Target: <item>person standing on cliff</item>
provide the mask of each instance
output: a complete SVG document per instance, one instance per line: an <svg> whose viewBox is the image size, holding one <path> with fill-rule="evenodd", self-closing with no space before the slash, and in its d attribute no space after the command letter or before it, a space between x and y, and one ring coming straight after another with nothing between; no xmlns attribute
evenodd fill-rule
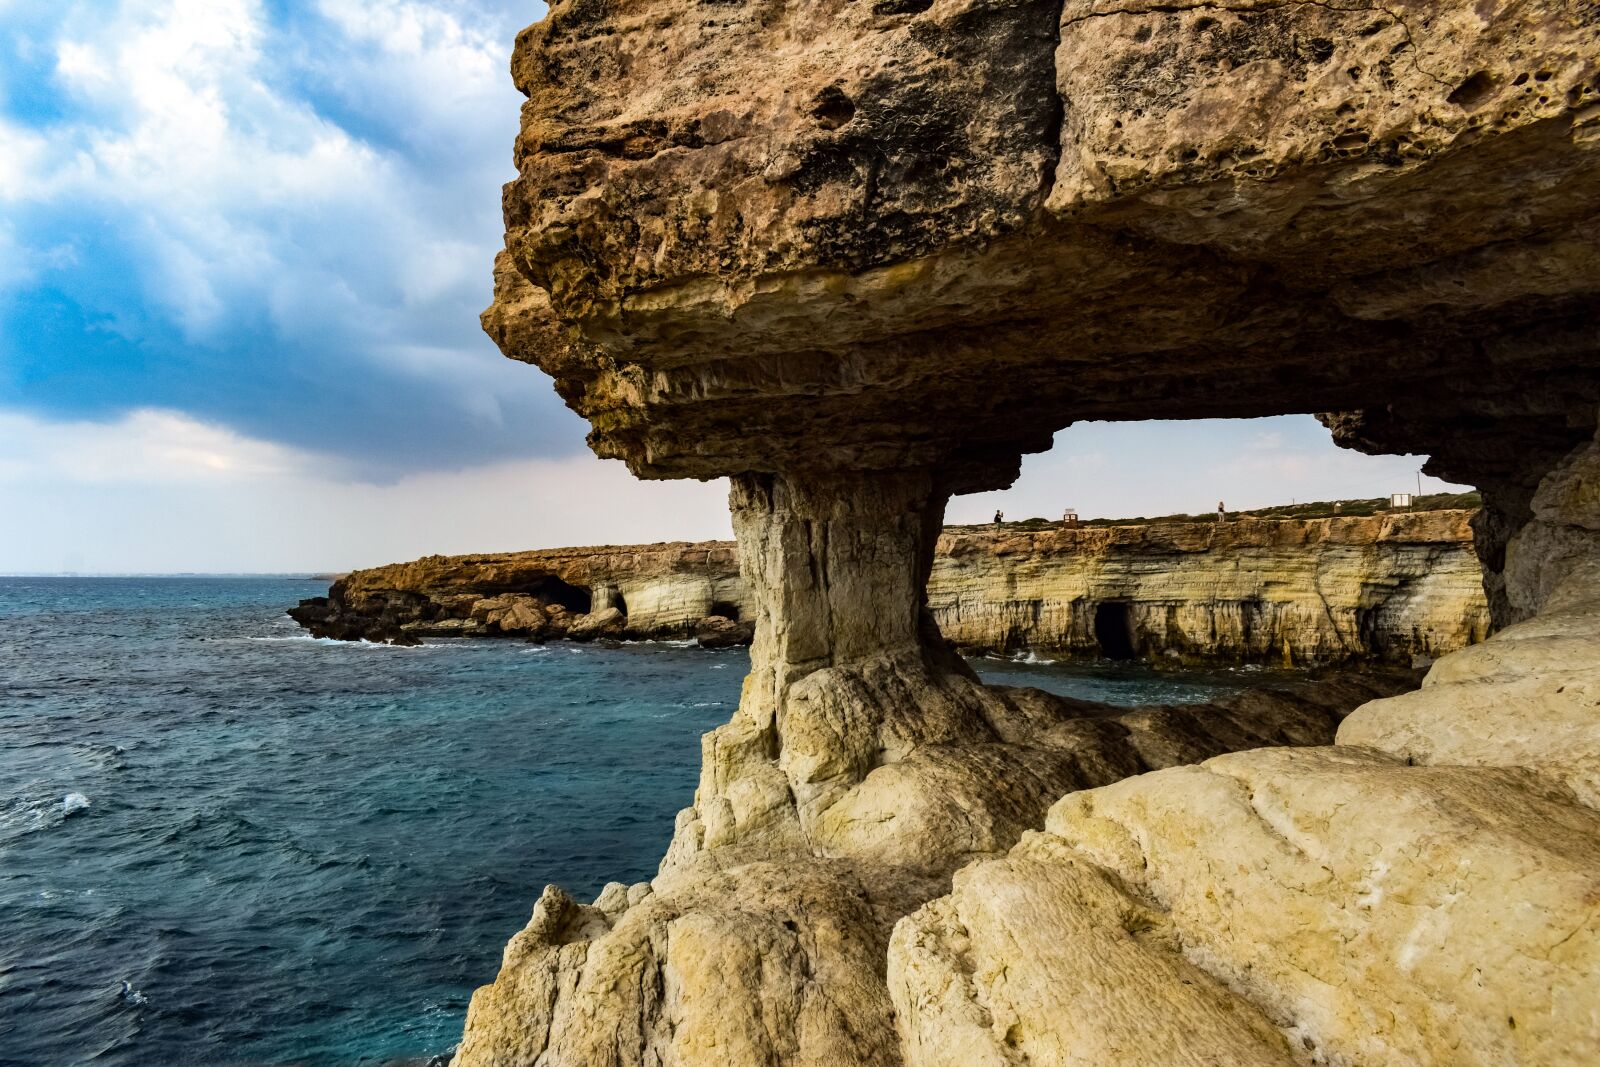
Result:
<svg viewBox="0 0 1600 1067"><path fill-rule="evenodd" d="M1227 520L1224 502L1219 500L1217 507L1217 521L1224 524Z"/></svg>
<svg viewBox="0 0 1600 1067"><path fill-rule="evenodd" d="M996 527L999 527L1003 521L1003 512L998 509L995 513L993 522Z"/></svg>

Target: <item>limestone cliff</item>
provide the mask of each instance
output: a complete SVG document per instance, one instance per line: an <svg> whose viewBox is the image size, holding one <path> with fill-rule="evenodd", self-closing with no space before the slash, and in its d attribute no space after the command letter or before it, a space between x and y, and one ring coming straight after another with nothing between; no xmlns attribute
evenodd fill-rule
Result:
<svg viewBox="0 0 1600 1067"><path fill-rule="evenodd" d="M1323 664L1365 660L1406 664L1459 649L1484 638L1488 623L1480 566L1471 549L1470 512L1455 510L1313 520L1247 519L1225 523L1171 523L1039 528L950 528L937 540L927 607L944 636L965 650L1015 653L1026 650L1091 658ZM705 645L747 642L753 603L738 573L736 545L714 542L438 557L354 572L334 584L329 597L304 602L290 612L317 635L384 640L447 636L679 638L698 634Z"/></svg>
<svg viewBox="0 0 1600 1067"><path fill-rule="evenodd" d="M447 557L438 556L352 572L334 582L327 597L307 599L288 613L318 636L410 643L427 636L513 635L530 639L616 637L691 637L708 616L736 622L751 609L739 574L734 544L724 542L560 549Z"/></svg>
<svg viewBox="0 0 1600 1067"><path fill-rule="evenodd" d="M755 633L740 709L704 740L702 778L654 881L580 906L549 890L470 1012L459 1067L752 1065L1579 1064L1600 1060L1600 816L1594 806L1594 682L1600 675L1600 443L1600 11L1591 0L1419 0L1383 7L1266 1L1158 4L1132 0L830 0L732 5L666 0L560 0L518 39L511 72L526 97L487 329L508 356L541 366L591 427L590 444L647 477L726 477ZM1318 410L1343 445L1431 456L1429 469L1484 492L1474 535L1499 636L1439 660L1421 691L1357 710L1334 745L1240 751L1190 766L1206 750L1313 741L1266 718L1122 722L1033 693L984 687L950 654L924 604L948 497L1009 484L1021 460L1074 420L1238 417Z"/></svg>
<svg viewBox="0 0 1600 1067"><path fill-rule="evenodd" d="M1011 651L1027 649L1074 655L1304 664L1369 659L1408 663L1414 656L1436 657L1482 639L1489 627L1480 566L1470 550L1469 512L1441 511L1352 518L1052 528L1038 531L948 531L940 538L927 588L927 606L941 633L959 646Z"/></svg>

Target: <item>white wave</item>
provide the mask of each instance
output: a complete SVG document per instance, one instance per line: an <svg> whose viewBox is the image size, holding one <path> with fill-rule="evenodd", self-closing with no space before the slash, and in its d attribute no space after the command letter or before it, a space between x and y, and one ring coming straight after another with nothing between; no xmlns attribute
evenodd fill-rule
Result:
<svg viewBox="0 0 1600 1067"><path fill-rule="evenodd" d="M18 799L0 809L0 829L9 838L30 834L60 823L65 817L61 804L47 800L26 801Z"/></svg>
<svg viewBox="0 0 1600 1067"><path fill-rule="evenodd" d="M355 641L348 641L324 637L315 637L308 633L298 633L293 635L273 636L251 636L240 638L223 638L213 639L220 643L236 642L240 641L266 643L306 643L326 647L378 649L402 651L412 653L428 650L437 651L446 645L436 638L420 645L406 646L360 639ZM459 644L467 639L447 639Z"/></svg>
<svg viewBox="0 0 1600 1067"><path fill-rule="evenodd" d="M70 816L86 810L91 806L90 799L82 793L72 792L65 795L62 801L61 808L63 815Z"/></svg>
<svg viewBox="0 0 1600 1067"><path fill-rule="evenodd" d="M145 1006L148 1002L147 997L140 991L134 988L129 981L124 980L121 984L120 998L126 1003L136 1006Z"/></svg>

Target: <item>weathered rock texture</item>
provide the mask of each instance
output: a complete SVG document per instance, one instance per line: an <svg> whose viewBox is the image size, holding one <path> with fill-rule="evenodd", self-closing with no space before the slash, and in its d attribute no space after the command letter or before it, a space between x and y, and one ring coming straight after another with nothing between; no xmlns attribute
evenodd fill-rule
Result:
<svg viewBox="0 0 1600 1067"><path fill-rule="evenodd" d="M1220 751L1270 744L1326 744L1344 711L1371 695L1408 687L1409 680L1395 677L1332 679L1271 693L1252 693L1211 705L1123 710L1069 701L1032 690L967 685L960 695L985 716L956 735L946 721L939 736L908 756L867 772L840 767L820 781L812 765L786 766L771 774L756 739L773 742L776 728L749 721L746 711L707 739L707 774L659 876L650 883L608 886L593 905L578 904L552 885L539 900L529 925L508 944L497 981L476 992L456 1062L461 1067L528 1065L799 1064L829 1067L902 1063L886 973L890 935L896 921L948 889L950 873L975 856L993 855L1041 820L1051 797L1150 769L1194 761ZM806 792L805 810L798 817L784 800L785 781ZM902 666L894 682L929 693L916 668ZM887 667L860 666L851 681L884 679ZM948 708L958 699L948 679L934 699ZM910 715L897 728L907 736L922 728Z"/></svg>
<svg viewBox="0 0 1600 1067"><path fill-rule="evenodd" d="M1340 424L1347 442L1433 454L1437 470L1489 491L1492 516L1521 525L1537 476L1592 432L1600 391L1594 298L1600 266L1600 93L1594 8L1587 0L1414 3L1403 8L1253 1L1228 5L960 0L690 6L675 0L566 1L519 37L512 74L528 97L506 202L507 243L486 325L510 356L539 363L593 428L592 444L650 477L923 465L957 489L1005 483L1019 451L1048 448L1051 431L1075 419L1246 416L1310 410L1364 412Z"/></svg>
<svg viewBox="0 0 1600 1067"><path fill-rule="evenodd" d="M534 640L612 636L644 638L690 638L711 618L727 624L718 631L736 643L748 639L748 627L738 621L751 610L731 542L543 550L448 557L431 556L410 562L355 571L333 582L327 597L307 599L288 613L317 636L407 642L430 636L515 636Z"/></svg>
<svg viewBox="0 0 1600 1067"><path fill-rule="evenodd" d="M965 649L1104 657L1322 664L1364 660L1408 664L1417 656L1436 657L1484 638L1488 623L1480 567L1471 547L1468 511L1440 511L1315 520L1254 520L1044 529L947 529L937 540L928 590L929 612L945 637ZM507 635L539 639L618 633L633 637L678 638L692 635L711 648L750 642L751 595L738 573L734 543L706 543L442 557L355 572L291 612L318 635L387 639L433 636ZM583 612L620 611L594 620Z"/></svg>
<svg viewBox="0 0 1600 1067"><path fill-rule="evenodd" d="M1595 901L1600 891L1588 707L1558 676L1589 684L1600 660L1587 611L1599 591L1593 437L1600 400L1600 14L1592 0L1419 1L1387 7L1252 0L1154 5L1133 0L832 0L734 5L662 0L563 0L518 39L512 75L527 94L488 329L508 355L542 366L592 427L591 445L648 477L727 476L756 625L750 680L733 721L707 736L702 781L651 890L613 888L590 908L548 893L493 986L476 995L459 1065L759 1064L1588 1063L1600 1056ZM1128 739L1085 737L1086 709L977 685L939 637L922 603L947 495L1008 484L1021 457L1073 420L1263 415L1321 410L1343 444L1431 455L1431 469L1485 492L1476 535L1494 622L1526 626L1439 662L1421 696L1357 713L1341 746L1242 753L1081 790L1140 767L1119 761ZM883 938L890 917L922 898L927 903Z"/></svg>
<svg viewBox="0 0 1600 1067"><path fill-rule="evenodd" d="M1513 582L1513 593L1539 599L1540 615L1440 661L1417 692L1369 703L1344 720L1333 748L1243 752L1066 796L1005 858L980 862L956 874L953 891L897 925L890 947L888 979L908 1060L917 1064L1270 1063L1587 1064L1600 1059L1600 810L1600 567L1576 558L1565 538L1524 536L1511 549L1514 563L1540 572L1539 593ZM1546 479L1535 497L1544 524L1582 539L1600 529L1600 446L1595 444Z"/></svg>
<svg viewBox="0 0 1600 1067"><path fill-rule="evenodd" d="M928 607L941 632L959 646L1166 659L1321 663L1368 659L1410 663L1413 656L1436 657L1482 639L1489 627L1480 566L1472 553L1468 511L1441 511L1354 518L1063 528L1031 532L949 532L941 539L928 586Z"/></svg>

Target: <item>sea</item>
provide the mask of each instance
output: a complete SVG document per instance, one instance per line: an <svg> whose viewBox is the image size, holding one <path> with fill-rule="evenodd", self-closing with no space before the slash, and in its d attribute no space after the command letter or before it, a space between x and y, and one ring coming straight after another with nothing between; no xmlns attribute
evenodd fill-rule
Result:
<svg viewBox="0 0 1600 1067"><path fill-rule="evenodd" d="M447 1055L459 1037L472 988L493 980L505 941L526 922L543 885L555 881L583 900L609 882L649 879L697 780L700 736L733 714L749 656L667 643L592 645L456 639L410 648L311 639L284 615L284 607L325 591L326 581L277 576L134 578L0 578L0 1067L339 1067L425 1064ZM1235 672L1173 674L1127 665L976 660L987 679L1124 705L1197 702L1243 687L1251 677Z"/></svg>

